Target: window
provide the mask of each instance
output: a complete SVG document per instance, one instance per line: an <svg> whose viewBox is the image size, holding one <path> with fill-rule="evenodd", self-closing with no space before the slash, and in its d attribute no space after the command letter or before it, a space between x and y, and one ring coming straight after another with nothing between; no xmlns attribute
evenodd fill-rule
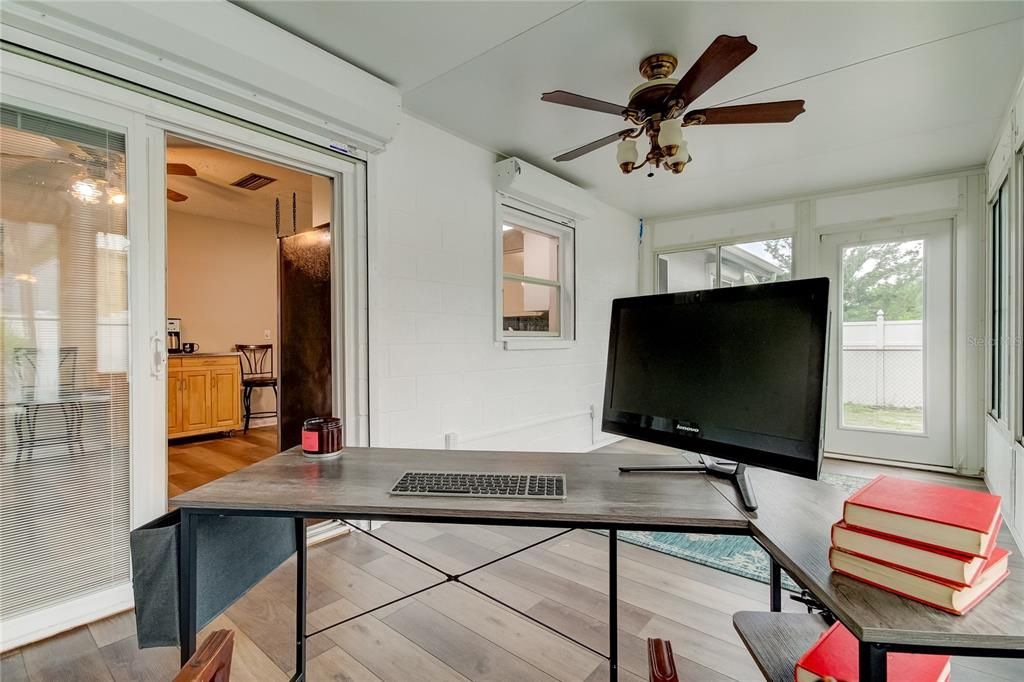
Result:
<svg viewBox="0 0 1024 682"><path fill-rule="evenodd" d="M529 337L551 341L568 341L574 339L574 274L574 228L571 222L552 216L545 216L503 202L499 205L500 285L500 313L498 321L498 340L506 340L506 347L512 347L507 341Z"/></svg>
<svg viewBox="0 0 1024 682"><path fill-rule="evenodd" d="M788 280L792 278L792 237L783 237L774 239L730 244L719 244L708 247L659 254L657 258L657 293L681 292L712 288L738 286Z"/></svg>
<svg viewBox="0 0 1024 682"><path fill-rule="evenodd" d="M996 194L991 206L991 232L989 260L990 283L989 310L989 388L988 403L989 413L995 420L1002 420L1005 416L1006 391L1007 387L1006 377L1008 370L1006 336L1008 332L1008 322L1009 310L1007 303L1009 270L1007 266L1008 198L1007 184L1005 182Z"/></svg>

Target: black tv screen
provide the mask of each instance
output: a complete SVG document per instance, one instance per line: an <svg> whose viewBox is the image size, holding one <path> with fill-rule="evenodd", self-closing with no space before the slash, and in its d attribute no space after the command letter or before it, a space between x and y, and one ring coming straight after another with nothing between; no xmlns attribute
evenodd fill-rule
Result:
<svg viewBox="0 0 1024 682"><path fill-rule="evenodd" d="M820 465L828 319L828 278L814 278L777 283L617 299L613 301L603 415L603 431L698 453L817 479Z"/></svg>

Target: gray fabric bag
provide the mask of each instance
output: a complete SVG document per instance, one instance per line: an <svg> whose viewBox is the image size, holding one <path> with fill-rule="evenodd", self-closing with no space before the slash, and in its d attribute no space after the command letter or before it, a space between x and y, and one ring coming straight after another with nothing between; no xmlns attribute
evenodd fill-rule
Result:
<svg viewBox="0 0 1024 682"><path fill-rule="evenodd" d="M197 628L201 629L297 551L293 518L248 516L223 516L203 514L193 516L196 541ZM132 531L130 537L138 646L142 648L179 645L178 570L180 531L180 512L176 510Z"/></svg>

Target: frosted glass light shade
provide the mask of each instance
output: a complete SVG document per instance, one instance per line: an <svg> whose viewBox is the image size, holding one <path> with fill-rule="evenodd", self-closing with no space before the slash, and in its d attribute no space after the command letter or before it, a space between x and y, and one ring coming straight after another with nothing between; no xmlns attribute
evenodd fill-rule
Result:
<svg viewBox="0 0 1024 682"><path fill-rule="evenodd" d="M621 170L625 173L632 171L639 157L636 140L632 139L625 139L618 144L617 151L617 162Z"/></svg>
<svg viewBox="0 0 1024 682"><path fill-rule="evenodd" d="M683 142L683 137L680 119L672 119L661 122L658 137L658 145L664 149L671 156L675 156L678 152L678 147Z"/></svg>
<svg viewBox="0 0 1024 682"><path fill-rule="evenodd" d="M674 155L666 159L666 164L673 173L680 173L688 162L689 160L688 144L685 140L681 140L676 152Z"/></svg>
<svg viewBox="0 0 1024 682"><path fill-rule="evenodd" d="M638 159L638 153L636 140L631 139L627 139L622 141L618 144L617 153L617 162L620 164L628 162L635 164Z"/></svg>

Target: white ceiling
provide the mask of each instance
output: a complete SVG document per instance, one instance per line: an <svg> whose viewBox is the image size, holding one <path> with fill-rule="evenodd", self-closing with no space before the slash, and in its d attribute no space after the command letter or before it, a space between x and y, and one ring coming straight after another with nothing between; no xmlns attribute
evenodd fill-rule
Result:
<svg viewBox="0 0 1024 682"><path fill-rule="evenodd" d="M400 87L405 109L492 151L521 157L594 191L601 199L642 217L673 215L983 164L1024 62L1024 2L851 3L491 2L279 2L252 0L239 4ZM539 102L541 92L560 88L622 104L641 79L636 68L643 56L664 50L678 55L681 75L717 34L747 34L760 50L698 100L700 108L738 99L740 103L803 98L808 111L791 124L724 126L691 129L687 132L694 161L680 177L667 174L621 176L616 166L614 144L573 162L553 163L551 157L623 127L616 117Z"/></svg>
<svg viewBox="0 0 1024 682"><path fill-rule="evenodd" d="M180 202L167 201L167 210L270 228L275 225L275 199L280 199L282 233L291 231L292 219L292 194L296 196L296 224L300 230L309 228L313 221L313 182L323 183L328 188L323 196L329 196L329 180L239 154L168 136L167 159L168 163L184 163L196 170L197 176L167 175L167 187L188 196L187 200ZM250 173L257 173L275 178L276 181L256 190L247 190L230 185ZM320 206L318 212L330 209Z"/></svg>

